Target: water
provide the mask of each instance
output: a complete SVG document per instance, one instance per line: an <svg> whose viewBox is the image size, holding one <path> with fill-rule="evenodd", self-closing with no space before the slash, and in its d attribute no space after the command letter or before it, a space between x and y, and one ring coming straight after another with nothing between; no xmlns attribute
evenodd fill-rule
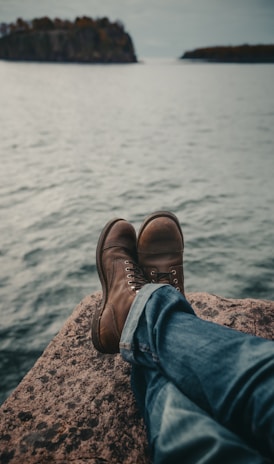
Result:
<svg viewBox="0 0 274 464"><path fill-rule="evenodd" d="M126 217L138 228L145 215L159 209L170 209L179 217L185 236L186 291L205 291L229 297L249 297L274 299L273 207L274 143L274 65L246 65L196 64L171 60L147 60L144 64L103 66L15 63L0 62L1 101L0 122L1 133L0 142L1 165L0 176L0 369L1 401L7 396L29 369L81 299L100 288L95 265L95 248L100 230L108 220L115 216Z"/></svg>

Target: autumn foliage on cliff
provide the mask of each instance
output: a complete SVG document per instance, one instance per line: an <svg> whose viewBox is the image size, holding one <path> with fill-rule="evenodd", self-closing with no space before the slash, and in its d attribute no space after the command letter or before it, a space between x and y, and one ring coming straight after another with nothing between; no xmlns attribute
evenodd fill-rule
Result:
<svg viewBox="0 0 274 464"><path fill-rule="evenodd" d="M77 17L74 22L57 18L53 20L47 17L36 18L29 22L20 18L14 23L9 24L3 23L0 26L0 59L13 60L36 61L71 62L101 62L105 63L120 62L137 62L133 43L130 36L124 29L123 25L120 21L110 22L106 17L95 20L85 16L83 17Z"/></svg>

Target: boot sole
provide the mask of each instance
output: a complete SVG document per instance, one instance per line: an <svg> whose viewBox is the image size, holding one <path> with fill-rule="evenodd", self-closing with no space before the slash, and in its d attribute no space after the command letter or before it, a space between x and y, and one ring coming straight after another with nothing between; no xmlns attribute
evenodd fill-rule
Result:
<svg viewBox="0 0 274 464"><path fill-rule="evenodd" d="M102 250L106 238L113 225L119 221L124 220L121 218L116 218L111 220L106 224L101 233L98 240L96 251L96 264L99 277L102 287L102 302L100 307L96 308L92 320L91 335L94 346L99 352L105 353L105 350L101 344L100 337L100 322L102 314L105 308L105 306L108 296L107 283L107 279L105 275L103 266L102 261Z"/></svg>

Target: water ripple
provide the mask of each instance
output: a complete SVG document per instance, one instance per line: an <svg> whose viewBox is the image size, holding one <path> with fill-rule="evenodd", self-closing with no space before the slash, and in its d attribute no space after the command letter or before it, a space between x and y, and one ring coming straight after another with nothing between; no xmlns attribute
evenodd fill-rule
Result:
<svg viewBox="0 0 274 464"><path fill-rule="evenodd" d="M114 216L129 219L138 230L145 216L153 211L167 209L178 215L185 236L185 274L187 291L206 291L229 297L274 298L274 264L273 157L274 135L273 91L274 67L186 65L162 61L132 68L121 66L106 67L47 65L20 63L0 63L2 94L0 120L1 130L0 149L2 154L0 176L0 292L1 306L0 349L1 399L14 387L62 325L74 307L82 298L100 287L95 262L96 244L103 225Z"/></svg>

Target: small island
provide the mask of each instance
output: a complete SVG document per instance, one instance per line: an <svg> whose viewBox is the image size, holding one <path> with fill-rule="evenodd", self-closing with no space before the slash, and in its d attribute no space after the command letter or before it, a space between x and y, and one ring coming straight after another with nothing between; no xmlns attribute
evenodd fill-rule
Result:
<svg viewBox="0 0 274 464"><path fill-rule="evenodd" d="M125 30L123 24L119 21L111 22L106 17L95 20L89 17L77 17L73 22L57 18L53 20L47 17L37 18L30 21L26 21L20 18L14 23L7 24L3 22L0 26L0 59L4 60L21 61L48 62L85 63L136 63L137 59L131 37Z"/></svg>
<svg viewBox="0 0 274 464"><path fill-rule="evenodd" d="M209 62L232 63L274 63L274 44L264 45L246 45L234 46L221 46L201 48L185 52L180 59L197 60L201 60Z"/></svg>

